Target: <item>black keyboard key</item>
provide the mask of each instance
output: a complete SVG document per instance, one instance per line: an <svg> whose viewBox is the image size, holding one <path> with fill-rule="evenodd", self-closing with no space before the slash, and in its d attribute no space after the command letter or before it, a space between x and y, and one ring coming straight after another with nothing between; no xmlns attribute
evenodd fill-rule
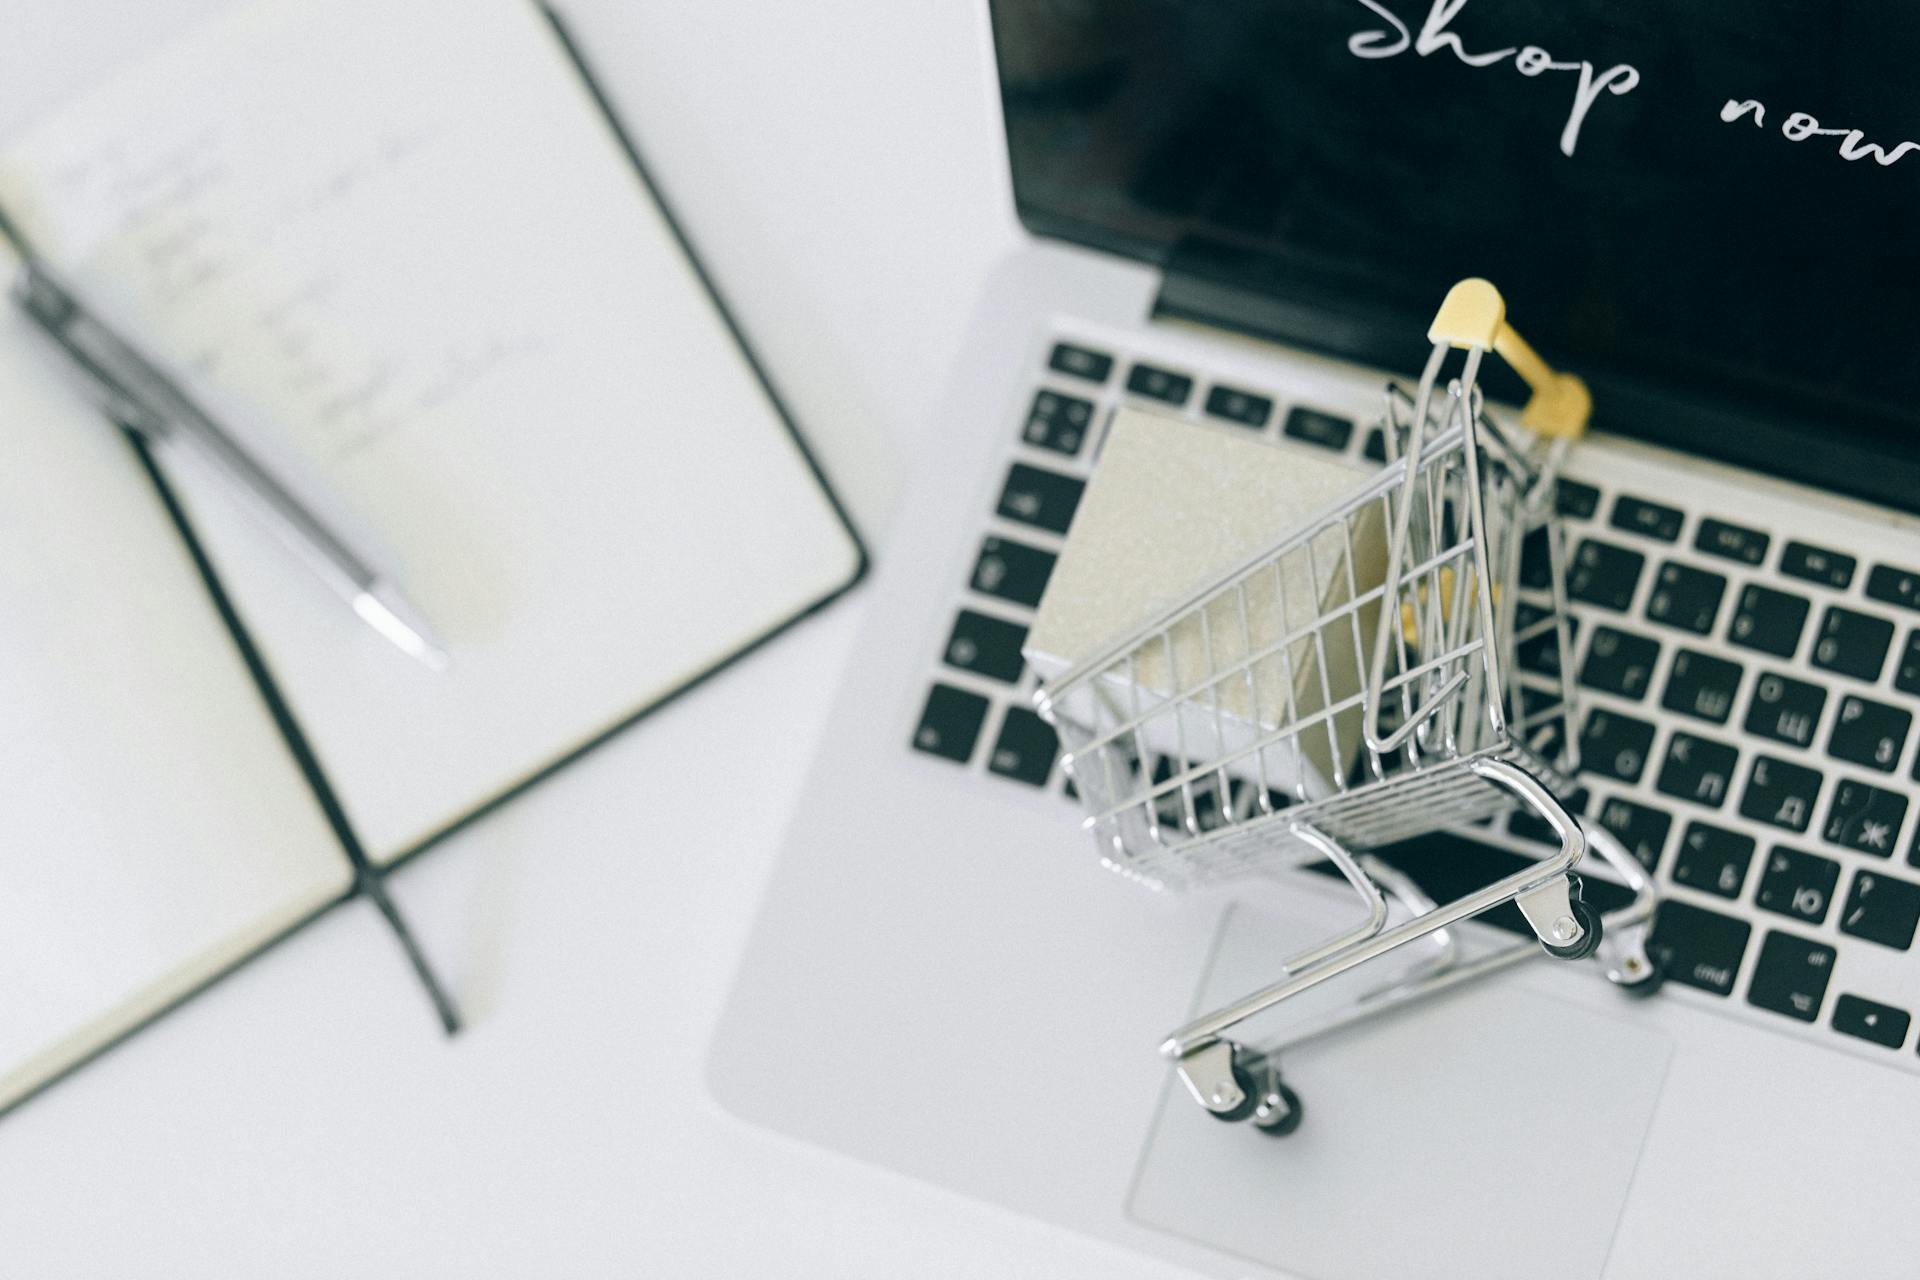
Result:
<svg viewBox="0 0 1920 1280"><path fill-rule="evenodd" d="M1890 857L1908 805L1906 795L1843 778L1838 784L1822 833L1824 840L1852 850L1884 858Z"/></svg>
<svg viewBox="0 0 1920 1280"><path fill-rule="evenodd" d="M1205 404L1207 414L1241 425L1256 429L1264 427L1271 415L1273 404L1272 399L1217 384L1209 391Z"/></svg>
<svg viewBox="0 0 1920 1280"><path fill-rule="evenodd" d="M988 707L988 698L943 684L935 684L930 692L912 740L913 746L920 751L964 764L970 757Z"/></svg>
<svg viewBox="0 0 1920 1280"><path fill-rule="evenodd" d="M1654 734L1654 725L1641 720L1596 708L1587 715L1580 742L1581 763L1583 770L1627 782L1635 782L1644 770Z"/></svg>
<svg viewBox="0 0 1920 1280"><path fill-rule="evenodd" d="M1761 754L1754 759L1739 810L1744 816L1797 832L1807 829L1822 780L1817 770Z"/></svg>
<svg viewBox="0 0 1920 1280"><path fill-rule="evenodd" d="M1597 509L1599 498L1598 488L1562 477L1557 483L1555 499L1557 513L1568 518L1590 519Z"/></svg>
<svg viewBox="0 0 1920 1280"><path fill-rule="evenodd" d="M1810 608L1808 600L1803 597L1761 586L1748 586L1743 589L1737 602L1728 632L1729 639L1737 645L1782 657L1791 657L1796 649Z"/></svg>
<svg viewBox="0 0 1920 1280"><path fill-rule="evenodd" d="M944 650L944 659L948 665L1009 683L1018 681L1025 663L1020 650L1028 632L1024 626L970 610L962 610L951 631Z"/></svg>
<svg viewBox="0 0 1920 1280"><path fill-rule="evenodd" d="M1113 367L1113 358L1109 355L1063 342L1054 346L1049 358L1049 367L1055 371L1099 383L1106 381Z"/></svg>
<svg viewBox="0 0 1920 1280"><path fill-rule="evenodd" d="M1302 407L1295 407L1289 411L1283 429L1286 436L1337 451L1345 450L1353 430L1353 422L1347 418Z"/></svg>
<svg viewBox="0 0 1920 1280"><path fill-rule="evenodd" d="M1756 906L1817 925L1826 917L1838 881L1839 864L1831 859L1782 846L1774 846L1767 855L1756 896Z"/></svg>
<svg viewBox="0 0 1920 1280"><path fill-rule="evenodd" d="M1864 592L1870 598L1914 610L1920 610L1920 573L1891 566L1877 564L1870 570Z"/></svg>
<svg viewBox="0 0 1920 1280"><path fill-rule="evenodd" d="M1516 604L1515 624L1516 634L1525 635L1516 645L1516 654L1519 666L1525 671L1555 677L1560 675L1562 654L1557 628L1548 627L1535 632L1535 626L1547 616L1547 611L1524 601ZM1569 616L1567 620L1568 642L1570 646L1578 633L1579 619Z"/></svg>
<svg viewBox="0 0 1920 1280"><path fill-rule="evenodd" d="M1747 997L1753 1005L1808 1023L1816 1021L1832 971L1836 953L1834 947L1777 931L1769 931L1761 946Z"/></svg>
<svg viewBox="0 0 1920 1280"><path fill-rule="evenodd" d="M1838 924L1842 932L1902 951L1911 948L1920 918L1920 885L1888 877L1872 871L1862 870L1856 874Z"/></svg>
<svg viewBox="0 0 1920 1280"><path fill-rule="evenodd" d="M988 767L991 772L1036 786L1045 785L1058 752L1057 732L1034 712L1025 707L1010 707L988 758Z"/></svg>
<svg viewBox="0 0 1920 1280"><path fill-rule="evenodd" d="M1689 824L1682 838L1671 875L1674 882L1730 899L1736 899L1742 890L1755 847L1755 841L1750 837L1707 824L1695 822Z"/></svg>
<svg viewBox="0 0 1920 1280"><path fill-rule="evenodd" d="M1895 768L1911 725L1912 715L1906 710L1847 694L1841 699L1836 719L1829 736L1827 752L1837 758L1889 773Z"/></svg>
<svg viewBox="0 0 1920 1280"><path fill-rule="evenodd" d="M1021 434L1028 445L1071 456L1077 455L1086 438L1092 421L1093 406L1090 401L1048 390L1038 391Z"/></svg>
<svg viewBox="0 0 1920 1280"><path fill-rule="evenodd" d="M1730 789L1739 754L1736 747L1677 731L1672 736L1656 785L1660 792L1716 809L1723 803Z"/></svg>
<svg viewBox="0 0 1920 1280"><path fill-rule="evenodd" d="M1784 548L1780 569L1783 574L1803 580L1842 590L1850 584L1856 565L1855 557L1797 541L1789 541Z"/></svg>
<svg viewBox="0 0 1920 1280"><path fill-rule="evenodd" d="M1759 678L1745 721L1745 727L1750 733L1802 747L1811 746L1816 726L1828 695L1822 687L1774 672L1763 672Z"/></svg>
<svg viewBox="0 0 1920 1280"><path fill-rule="evenodd" d="M1617 837L1625 848L1650 872L1655 869L1671 826L1671 816L1665 811L1620 797L1609 797L1601 804L1597 817L1600 824Z"/></svg>
<svg viewBox="0 0 1920 1280"><path fill-rule="evenodd" d="M1682 901L1667 899L1660 904L1648 942L1649 953L1668 979L1725 997L1731 991L1751 934L1750 924Z"/></svg>
<svg viewBox="0 0 1920 1280"><path fill-rule="evenodd" d="M1629 607L1646 559L1641 553L1594 539L1583 540L1574 556L1568 575L1568 592L1576 600L1623 612Z"/></svg>
<svg viewBox="0 0 1920 1280"><path fill-rule="evenodd" d="M1722 575L1671 561L1663 564L1655 580L1646 609L1648 618L1665 625L1703 635L1711 632L1728 581Z"/></svg>
<svg viewBox="0 0 1920 1280"><path fill-rule="evenodd" d="M1126 389L1132 394L1173 405L1183 405L1191 394L1193 382L1190 376L1144 364L1135 364L1127 376Z"/></svg>
<svg viewBox="0 0 1920 1280"><path fill-rule="evenodd" d="M1898 1049L1903 1043L1911 1022L1910 1016L1906 1011L1849 994L1842 994L1837 999L1832 1018L1832 1027L1840 1033L1856 1037L1887 1048Z"/></svg>
<svg viewBox="0 0 1920 1280"><path fill-rule="evenodd" d="M1684 518L1680 510L1627 495L1621 495L1616 499L1610 520L1614 527L1668 542L1677 540Z"/></svg>
<svg viewBox="0 0 1920 1280"><path fill-rule="evenodd" d="M1835 606L1826 611L1816 638L1811 661L1816 666L1867 681L1876 681L1882 668L1894 629L1892 622L1886 619Z"/></svg>
<svg viewBox="0 0 1920 1280"><path fill-rule="evenodd" d="M1738 663L1683 648L1676 654L1669 673L1662 703L1668 709L1716 723L1726 723L1744 670Z"/></svg>
<svg viewBox="0 0 1920 1280"><path fill-rule="evenodd" d="M996 511L1002 517L1064 535L1070 526L1085 484L1079 479L1024 464L1013 464L997 503Z"/></svg>
<svg viewBox="0 0 1920 1280"><path fill-rule="evenodd" d="M1528 590L1544 592L1552 588L1551 534L1547 527L1539 527L1527 534L1523 540L1519 569L1521 585Z"/></svg>
<svg viewBox="0 0 1920 1280"><path fill-rule="evenodd" d="M1707 517L1702 522L1696 535L1695 546L1701 552L1751 565L1760 565L1764 559L1770 542L1769 535L1760 531Z"/></svg>
<svg viewBox="0 0 1920 1280"><path fill-rule="evenodd" d="M1895 670L1893 681L1895 688L1906 693L1920 695L1920 630L1910 633Z"/></svg>
<svg viewBox="0 0 1920 1280"><path fill-rule="evenodd" d="M974 591L1031 607L1039 605L1056 559L1052 553L1009 539L988 537L983 542L971 575L970 584Z"/></svg>
<svg viewBox="0 0 1920 1280"><path fill-rule="evenodd" d="M1369 432L1363 446L1363 456L1374 462L1384 464L1387 460L1387 446L1384 432L1377 427Z"/></svg>
<svg viewBox="0 0 1920 1280"><path fill-rule="evenodd" d="M1659 650L1657 641L1607 626L1600 626L1595 629L1579 674L1579 683L1587 687L1602 690L1624 698L1638 699L1646 695Z"/></svg>

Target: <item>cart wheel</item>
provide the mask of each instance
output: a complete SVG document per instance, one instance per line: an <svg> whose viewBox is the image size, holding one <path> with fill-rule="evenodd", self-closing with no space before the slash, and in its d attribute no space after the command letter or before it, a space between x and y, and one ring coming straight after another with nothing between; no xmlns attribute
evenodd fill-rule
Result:
<svg viewBox="0 0 1920 1280"><path fill-rule="evenodd" d="M1259 1105L1261 1090L1253 1074L1246 1065L1241 1055L1236 1051L1230 1068L1233 1081L1243 1094L1241 1102L1229 1110L1214 1110L1208 1107L1208 1113L1221 1122L1236 1123L1253 1116Z"/></svg>
<svg viewBox="0 0 1920 1280"><path fill-rule="evenodd" d="M1593 954L1600 944L1602 936L1602 927L1599 915L1583 898L1576 896L1570 900L1571 912L1583 931L1581 936L1574 942L1561 946L1542 942L1543 947L1549 955L1559 959L1574 960L1585 958Z"/></svg>
<svg viewBox="0 0 1920 1280"><path fill-rule="evenodd" d="M1643 999L1654 994L1663 986L1666 976L1664 968L1656 962L1651 962L1647 975L1635 981L1617 984L1617 989L1635 999Z"/></svg>
<svg viewBox="0 0 1920 1280"><path fill-rule="evenodd" d="M1276 1095L1281 1106L1277 1108L1270 1108L1263 1103L1256 1111L1253 1124L1266 1134L1277 1138L1289 1135L1299 1128L1303 1115L1303 1105L1297 1093L1283 1083L1277 1083L1272 1093Z"/></svg>

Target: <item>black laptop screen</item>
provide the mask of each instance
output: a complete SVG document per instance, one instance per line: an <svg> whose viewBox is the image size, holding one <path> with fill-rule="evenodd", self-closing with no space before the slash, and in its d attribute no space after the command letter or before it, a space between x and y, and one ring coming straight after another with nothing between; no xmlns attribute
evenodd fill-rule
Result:
<svg viewBox="0 0 1920 1280"><path fill-rule="evenodd" d="M1920 421L1920 7L1911 0L1214 0L993 0L992 10L1016 197L1028 226L1265 295L1310 304L1332 319L1320 345L1379 360L1398 334L1417 337L1448 282L1482 274L1503 287L1515 325L1550 356L1598 377L1781 414L1883 448ZM1687 421L1612 425L1689 444Z"/></svg>

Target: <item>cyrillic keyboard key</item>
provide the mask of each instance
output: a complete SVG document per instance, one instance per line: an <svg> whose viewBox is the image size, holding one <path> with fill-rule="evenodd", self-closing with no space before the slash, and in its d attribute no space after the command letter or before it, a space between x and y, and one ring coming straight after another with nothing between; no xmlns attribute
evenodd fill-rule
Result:
<svg viewBox="0 0 1920 1280"><path fill-rule="evenodd" d="M1745 816L1797 832L1806 831L1823 779L1817 770L1761 754L1752 763L1739 811Z"/></svg>
<svg viewBox="0 0 1920 1280"><path fill-rule="evenodd" d="M1241 425L1256 429L1264 427L1270 417L1273 405L1270 398L1216 384L1209 392L1205 404L1207 414Z"/></svg>
<svg viewBox="0 0 1920 1280"><path fill-rule="evenodd" d="M1894 688L1906 693L1920 695L1920 631L1910 632L1905 646L1898 660L1893 679Z"/></svg>
<svg viewBox="0 0 1920 1280"><path fill-rule="evenodd" d="M1105 381L1113 366L1113 359L1109 355L1063 342L1054 346L1049 358L1049 367L1056 371L1098 383Z"/></svg>
<svg viewBox="0 0 1920 1280"><path fill-rule="evenodd" d="M1387 459L1387 447L1384 433L1377 427L1369 432L1363 447L1363 456L1369 460L1378 463L1385 463Z"/></svg>
<svg viewBox="0 0 1920 1280"><path fill-rule="evenodd" d="M1849 994L1843 994L1837 997L1831 1023L1836 1031L1888 1048L1897 1049L1903 1044L1912 1020L1907 1011Z"/></svg>
<svg viewBox="0 0 1920 1280"><path fill-rule="evenodd" d="M1870 598L1914 610L1920 610L1920 573L1892 566L1877 564L1870 570L1865 587L1865 594Z"/></svg>
<svg viewBox="0 0 1920 1280"><path fill-rule="evenodd" d="M1677 732L1672 735L1656 785L1660 792L1716 809L1723 803L1730 789L1739 754L1735 747L1685 733Z"/></svg>
<svg viewBox="0 0 1920 1280"><path fill-rule="evenodd" d="M1085 440L1092 420L1093 404L1087 400L1043 389L1036 394L1022 433L1023 438L1029 445L1070 456L1076 456Z"/></svg>
<svg viewBox="0 0 1920 1280"><path fill-rule="evenodd" d="M1878 679L1894 629L1892 622L1886 619L1835 606L1826 611L1816 638L1812 656L1813 665L1870 682Z"/></svg>
<svg viewBox="0 0 1920 1280"><path fill-rule="evenodd" d="M1839 921L1841 932L1903 951L1911 948L1920 918L1920 885L1863 869L1856 874Z"/></svg>
<svg viewBox="0 0 1920 1280"><path fill-rule="evenodd" d="M1556 628L1546 628L1517 643L1516 650L1519 666L1526 671L1557 677L1560 673L1561 651ZM1515 633L1528 633L1547 615L1545 610L1525 601L1516 604ZM1568 616L1567 621L1569 647L1578 638L1579 618Z"/></svg>
<svg viewBox="0 0 1920 1280"><path fill-rule="evenodd" d="M1759 565L1764 560L1770 540L1766 533L1713 518L1704 518L1695 537L1695 547L1701 552L1751 565Z"/></svg>
<svg viewBox="0 0 1920 1280"><path fill-rule="evenodd" d="M1825 688L1775 672L1763 672L1759 678L1745 721L1745 727L1750 733L1802 747L1811 745L1817 723L1827 696Z"/></svg>
<svg viewBox="0 0 1920 1280"><path fill-rule="evenodd" d="M1006 518L1060 534L1067 532L1085 485L1079 479L1017 462L1011 467L996 507L998 514Z"/></svg>
<svg viewBox="0 0 1920 1280"><path fill-rule="evenodd" d="M1579 676L1579 684L1637 701L1646 694L1659 650L1658 642L1608 626L1597 626L1594 631Z"/></svg>
<svg viewBox="0 0 1920 1280"><path fill-rule="evenodd" d="M1558 514L1574 519L1590 519L1598 508L1599 492L1595 487L1562 477L1557 483L1555 502Z"/></svg>
<svg viewBox="0 0 1920 1280"><path fill-rule="evenodd" d="M1283 430L1286 436L1337 451L1345 449L1354 429L1352 421L1344 417L1296 406L1288 413Z"/></svg>
<svg viewBox="0 0 1920 1280"><path fill-rule="evenodd" d="M970 584L977 592L1036 608L1042 597L1056 559L1052 553L1009 539L988 536L983 542L970 578Z"/></svg>
<svg viewBox="0 0 1920 1280"><path fill-rule="evenodd" d="M1583 540L1573 558L1568 577L1568 591L1574 599L1622 612L1629 608L1645 559L1641 553L1588 537Z"/></svg>
<svg viewBox="0 0 1920 1280"><path fill-rule="evenodd" d="M1805 1022L1816 1021L1832 972L1836 952L1833 947L1779 931L1769 931L1762 943L1747 997L1753 1005Z"/></svg>
<svg viewBox="0 0 1920 1280"><path fill-rule="evenodd" d="M1663 701L1665 708L1715 723L1726 723L1744 671L1738 663L1683 648L1676 654L1668 675Z"/></svg>
<svg viewBox="0 0 1920 1280"><path fill-rule="evenodd" d="M1648 942L1648 951L1667 978L1721 996L1730 994L1752 931L1748 922L1670 898L1660 904Z"/></svg>
<svg viewBox="0 0 1920 1280"><path fill-rule="evenodd" d="M1026 707L1010 707L988 758L988 767L991 772L1036 786L1043 786L1047 780L1058 752L1057 732L1035 713Z"/></svg>
<svg viewBox="0 0 1920 1280"><path fill-rule="evenodd" d="M969 760L988 706L988 699L981 695L942 684L935 684L930 692L912 740L917 750L961 763Z"/></svg>
<svg viewBox="0 0 1920 1280"><path fill-rule="evenodd" d="M1737 645L1782 657L1791 657L1796 649L1810 608L1807 598L1751 584L1743 589L1737 602L1728 632L1729 639Z"/></svg>
<svg viewBox="0 0 1920 1280"><path fill-rule="evenodd" d="M1024 626L970 610L961 610L951 631L944 650L944 659L948 665L1009 683L1019 680L1025 662L1020 651L1028 632Z"/></svg>
<svg viewBox="0 0 1920 1280"><path fill-rule="evenodd" d="M1668 560L1662 566L1655 580L1647 606L1647 616L1653 621L1704 636L1711 632L1727 582L1723 575Z"/></svg>
<svg viewBox="0 0 1920 1280"><path fill-rule="evenodd" d="M1581 763L1583 770L1627 782L1635 782L1644 770L1654 734L1654 725L1641 720L1596 708L1587 715L1580 742Z"/></svg>
<svg viewBox="0 0 1920 1280"><path fill-rule="evenodd" d="M1822 833L1824 840L1849 849L1883 858L1890 857L1908 805L1907 796L1848 779L1840 779Z"/></svg>
<svg viewBox="0 0 1920 1280"><path fill-rule="evenodd" d="M1671 876L1675 882L1729 899L1736 899L1742 890L1755 847L1755 841L1750 837L1703 823L1689 823L1681 839Z"/></svg>
<svg viewBox="0 0 1920 1280"><path fill-rule="evenodd" d="M1783 574L1822 585L1843 590L1849 585L1856 566L1855 557L1798 541L1790 541L1784 546L1780 569Z"/></svg>
<svg viewBox="0 0 1920 1280"><path fill-rule="evenodd" d="M1839 865L1833 860L1783 846L1774 846L1767 855L1756 896L1756 906L1817 925L1826 917L1838 879Z"/></svg>
<svg viewBox="0 0 1920 1280"><path fill-rule="evenodd" d="M1129 372L1126 387L1129 393L1174 405L1183 405L1190 396L1193 384L1192 377L1146 364L1135 364Z"/></svg>
<svg viewBox="0 0 1920 1280"><path fill-rule="evenodd" d="M1671 826L1671 815L1662 810L1620 797L1607 797L1601 805L1597 817L1599 822L1617 837L1625 848L1650 872L1655 869Z"/></svg>
<svg viewBox="0 0 1920 1280"><path fill-rule="evenodd" d="M1614 527L1669 542L1677 539L1685 516L1680 510L1627 495L1621 495L1615 501L1611 518Z"/></svg>
<svg viewBox="0 0 1920 1280"><path fill-rule="evenodd" d="M1847 694L1841 700L1836 720L1829 736L1827 752L1836 758L1863 765L1890 773L1896 765L1911 725L1912 715L1906 710Z"/></svg>

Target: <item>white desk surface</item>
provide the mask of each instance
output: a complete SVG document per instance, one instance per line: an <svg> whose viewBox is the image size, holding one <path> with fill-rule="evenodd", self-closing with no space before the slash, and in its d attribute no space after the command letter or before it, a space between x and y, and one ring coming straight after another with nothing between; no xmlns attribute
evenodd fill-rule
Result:
<svg viewBox="0 0 1920 1280"><path fill-rule="evenodd" d="M401 873L395 890L461 996L471 1027L446 1043L370 907L351 904L0 1123L0 1271L31 1277L239 1276L1037 1276L1123 1280L1171 1273L1112 1248L746 1127L718 1109L700 1082L705 1046L863 607L859 595ZM758 0L559 0L712 270L881 556L896 483L952 358L985 269L1015 241L980 3L909 5L863 0L787 5ZM224 0L0 0L8 56L0 86L2 134ZM771 725L781 752L756 751L749 786L727 769L738 723ZM769 1046L767 1088L781 1088L777 1046Z"/></svg>

